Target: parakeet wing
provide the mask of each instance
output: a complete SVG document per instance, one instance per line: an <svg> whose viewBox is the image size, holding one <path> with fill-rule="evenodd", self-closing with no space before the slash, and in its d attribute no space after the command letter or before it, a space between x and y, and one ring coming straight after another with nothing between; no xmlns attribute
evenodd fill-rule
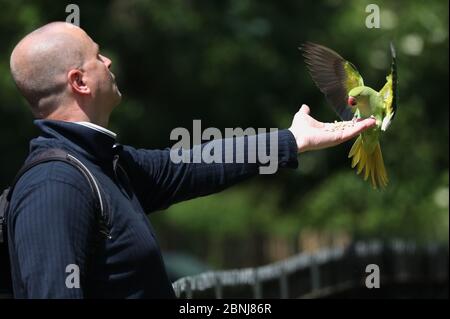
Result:
<svg viewBox="0 0 450 319"><path fill-rule="evenodd" d="M351 120L354 115L351 109L347 106L348 92L355 87L364 85L363 79L353 64L347 61L334 51L321 45L309 42L300 47L303 53L307 67L312 78L316 85L326 97L329 103L342 120Z"/></svg>
<svg viewBox="0 0 450 319"><path fill-rule="evenodd" d="M381 128L384 132L388 128L394 117L397 111L397 85L398 81L397 76L396 53L393 43L391 43L390 46L392 58L391 68L391 72L386 78L387 82L379 92L383 100L384 105L385 109L385 114Z"/></svg>

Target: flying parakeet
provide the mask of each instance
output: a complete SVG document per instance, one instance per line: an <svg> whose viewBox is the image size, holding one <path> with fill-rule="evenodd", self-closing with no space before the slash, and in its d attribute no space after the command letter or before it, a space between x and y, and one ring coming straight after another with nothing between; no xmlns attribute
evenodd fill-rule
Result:
<svg viewBox="0 0 450 319"><path fill-rule="evenodd" d="M387 130L392 121L397 110L397 82L396 53L392 42L390 47L392 56L391 71L386 78L387 82L379 92L369 87L364 85L363 79L353 64L347 61L334 51L321 45L308 42L301 47L309 73L317 86L327 99L340 118L345 121L361 118L375 117L377 125L361 133L354 143L349 153L349 158L352 158L352 167L356 167L358 175L364 170L364 180L371 176L371 182L374 188L384 188L389 183L381 151L379 140L382 133Z"/></svg>

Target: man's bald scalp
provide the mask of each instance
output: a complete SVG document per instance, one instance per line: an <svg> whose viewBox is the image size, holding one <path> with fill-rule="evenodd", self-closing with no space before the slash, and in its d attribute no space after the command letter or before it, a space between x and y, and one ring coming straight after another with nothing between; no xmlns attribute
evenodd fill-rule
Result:
<svg viewBox="0 0 450 319"><path fill-rule="evenodd" d="M11 54L10 65L12 76L18 88L31 106L32 111L35 117L40 118L44 118L53 112L63 100L67 87L67 74L70 69L79 68L83 65L85 56L84 42L80 40L80 36L76 34L72 28L78 28L70 24L62 22L53 22L38 29L24 37L17 45Z"/></svg>

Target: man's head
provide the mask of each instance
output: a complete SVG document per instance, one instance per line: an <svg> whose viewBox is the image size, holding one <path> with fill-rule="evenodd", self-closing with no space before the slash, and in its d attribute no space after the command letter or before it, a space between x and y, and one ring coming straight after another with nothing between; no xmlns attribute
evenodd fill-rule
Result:
<svg viewBox="0 0 450 319"><path fill-rule="evenodd" d="M110 113L120 101L121 95L115 82L114 76L109 70L111 63L109 59L99 54L99 47L82 29L71 24L62 22L53 22L42 27L27 35L18 43L11 54L10 65L12 76L19 90L29 103L35 117L74 121L86 120L102 125L107 125Z"/></svg>

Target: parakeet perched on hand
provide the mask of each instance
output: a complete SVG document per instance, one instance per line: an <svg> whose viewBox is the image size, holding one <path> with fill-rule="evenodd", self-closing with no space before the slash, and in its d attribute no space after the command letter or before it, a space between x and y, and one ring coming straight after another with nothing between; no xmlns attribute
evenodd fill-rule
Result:
<svg viewBox="0 0 450 319"><path fill-rule="evenodd" d="M309 71L313 80L341 119L345 121L371 117L376 118L376 126L360 134L351 148L349 155L352 160L352 167L356 167L358 175L364 170L364 177L366 181L370 175L373 187L385 188L388 182L388 178L382 156L379 140L382 132L387 130L397 112L397 82L396 53L392 42L390 47L392 57L391 72L386 78L387 82L379 92L365 85L363 79L353 64L347 61L334 51L321 45L308 42L301 47Z"/></svg>

